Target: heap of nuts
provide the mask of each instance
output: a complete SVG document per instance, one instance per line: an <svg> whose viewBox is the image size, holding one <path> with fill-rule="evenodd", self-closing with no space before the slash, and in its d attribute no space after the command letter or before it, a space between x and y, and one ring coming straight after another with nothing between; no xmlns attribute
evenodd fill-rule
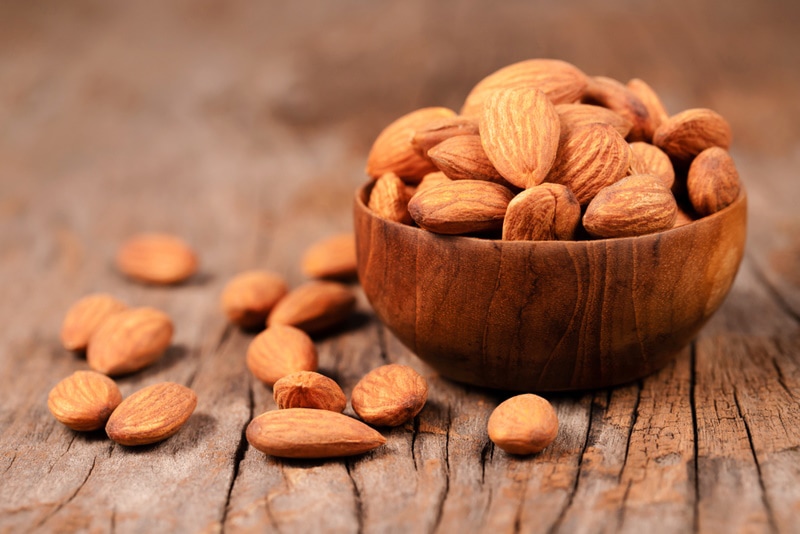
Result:
<svg viewBox="0 0 800 534"><path fill-rule="evenodd" d="M392 122L377 137L369 154L366 171L375 181L367 204L380 217L442 234L474 234L511 240L565 240L635 236L668 230L719 211L736 200L741 192L737 170L727 150L731 142L731 129L723 117L709 109L690 109L670 116L656 92L640 78L624 83L603 76L590 77L568 62L550 59L533 59L506 66L483 79L470 91L460 113L439 106L416 110Z"/></svg>

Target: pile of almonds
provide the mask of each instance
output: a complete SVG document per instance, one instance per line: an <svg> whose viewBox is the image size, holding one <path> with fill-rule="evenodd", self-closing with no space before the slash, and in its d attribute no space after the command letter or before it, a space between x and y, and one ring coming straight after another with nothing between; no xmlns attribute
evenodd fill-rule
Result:
<svg viewBox="0 0 800 534"><path fill-rule="evenodd" d="M387 126L377 137L369 154L366 171L375 181L367 204L379 217L442 234L474 234L511 240L568 240L635 236L667 230L717 212L730 204L741 194L738 173L728 151L732 131L723 117L709 109L690 109L670 116L656 92L640 78L624 84L608 77L588 76L566 61L534 58L507 66L482 79L469 93L460 113L441 107L428 107L406 114Z"/></svg>

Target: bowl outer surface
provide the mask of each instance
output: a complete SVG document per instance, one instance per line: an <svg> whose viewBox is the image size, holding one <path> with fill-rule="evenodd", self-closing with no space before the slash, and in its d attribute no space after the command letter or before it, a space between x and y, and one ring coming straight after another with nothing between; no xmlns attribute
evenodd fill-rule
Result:
<svg viewBox="0 0 800 534"><path fill-rule="evenodd" d="M669 231L639 237L588 241L503 241L467 237L443 236L378 218L364 205L372 184L367 184L357 192L354 209L359 279L378 316L406 346L448 378L481 386L518 391L550 391L600 388L633 380L661 368L686 346L722 303L734 280L745 247L746 201L744 193L729 207L713 215Z"/></svg>

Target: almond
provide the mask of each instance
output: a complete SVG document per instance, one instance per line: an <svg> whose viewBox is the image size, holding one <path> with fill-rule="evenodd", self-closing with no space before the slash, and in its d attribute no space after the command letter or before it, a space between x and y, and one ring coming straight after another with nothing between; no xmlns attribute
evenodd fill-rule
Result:
<svg viewBox="0 0 800 534"><path fill-rule="evenodd" d="M232 278L225 286L221 295L221 307L230 322L246 328L251 328L263 325L269 313L278 301L286 295L288 290L285 280L280 275L267 271L254 270L241 273Z"/></svg>
<svg viewBox="0 0 800 534"><path fill-rule="evenodd" d="M696 108L683 111L671 117L658 128L653 137L653 143L664 151L672 158L681 162L687 162L704 150L715 146L728 149L730 145L732 136L730 126L722 116L712 110L703 108Z"/></svg>
<svg viewBox="0 0 800 534"><path fill-rule="evenodd" d="M412 143L413 138L417 130L422 128L436 119L455 116L455 112L449 109L440 107L429 107L416 110L401 117L390 124L379 134L374 142L369 154L366 169L367 175L376 178L391 172L410 181L417 182L426 174L436 170L434 166L424 155L420 153Z"/></svg>
<svg viewBox="0 0 800 534"><path fill-rule="evenodd" d="M632 93L638 97L647 110L652 122L654 132L661 124L667 120L669 116L659 96L651 86L641 79L635 78L628 81L626 86Z"/></svg>
<svg viewBox="0 0 800 534"><path fill-rule="evenodd" d="M560 120L553 105L541 91L528 88L510 88L493 91L486 100L480 119L480 135L486 155L500 174L513 185L522 188L532 187L542 182L547 175L555 160L558 148L560 129Z"/></svg>
<svg viewBox="0 0 800 534"><path fill-rule="evenodd" d="M702 216L709 215L729 206L739 196L740 190L739 175L733 160L727 151L719 147L712 147L701 152L692 162L688 172L687 185L689 199L696 212Z"/></svg>
<svg viewBox="0 0 800 534"><path fill-rule="evenodd" d="M552 59L531 59L512 64L502 68L481 80L470 92L461 111L461 115L470 116L480 116L483 111L484 102L497 90L509 88L537 89L544 93L551 102L555 104L576 102L580 98L588 82L586 75L575 66L564 61Z"/></svg>
<svg viewBox="0 0 800 534"><path fill-rule="evenodd" d="M620 82L611 78L600 76L590 77L583 99L584 103L597 104L609 108L631 122L632 127L628 137L631 141L648 141L652 139L655 128L654 120L650 116L647 108L639 98L633 92Z"/></svg>
<svg viewBox="0 0 800 534"><path fill-rule="evenodd" d="M106 425L106 432L110 439L122 445L129 446L146 445L162 441L176 434L193 413L197 403L197 395L189 388L173 382L164 382L141 389L124 400L113 412Z"/></svg>
<svg viewBox="0 0 800 534"><path fill-rule="evenodd" d="M376 368L363 377L354 388L351 397L351 405L360 418L370 424L380 426L398 426L414 418L423 408L427 400L428 386L426 380L412 368L404 365L390 364Z"/></svg>
<svg viewBox="0 0 800 534"><path fill-rule="evenodd" d="M331 411L302 408L290 408L263 413L251 421L246 430L247 440L254 448L269 455L287 458L324 458L357 455L376 448L384 444L386 440L380 433L361 422L342 414Z"/></svg>
<svg viewBox="0 0 800 534"><path fill-rule="evenodd" d="M651 175L632 175L600 191L588 206L583 218L583 225L590 235L603 238L637 236L656 232L672 228L676 220L678 208L671 191L657 178Z"/></svg>
<svg viewBox="0 0 800 534"><path fill-rule="evenodd" d="M344 279L356 277L357 265L355 235L351 232L332 236L317 242L307 249L302 258L301 267L303 273L312 278L321 278Z"/></svg>
<svg viewBox="0 0 800 534"><path fill-rule="evenodd" d="M436 186L416 194L409 203L409 210L414 220L420 227L433 232L445 234L459 234L501 229L508 204L513 197L513 193L507 188L495 183L475 180L458 180Z"/></svg>
<svg viewBox="0 0 800 534"><path fill-rule="evenodd" d="M156 284L174 284L184 281L197 272L198 262L196 255L190 246L183 240L175 236L167 234L141 234L128 239L120 248L116 257L116 265L121 272L131 278L142 282Z"/></svg>
<svg viewBox="0 0 800 534"><path fill-rule="evenodd" d="M395 174L390 172L383 175L376 181L370 194L368 203L368 207L383 219L408 224L411 219L407 207L409 198L404 182Z"/></svg>
<svg viewBox="0 0 800 534"><path fill-rule="evenodd" d="M548 182L561 184L569 188L582 206L586 206L599 191L624 177L627 173L630 166L630 147L621 135L609 124L596 123L576 128L567 136L562 139L559 147L557 161L547 177Z"/></svg>
<svg viewBox="0 0 800 534"><path fill-rule="evenodd" d="M287 375L300 371L317 371L318 357L316 348L310 337L300 329L288 325L274 324L256 336L249 345L246 355L246 363L251 372L261 381L270 386Z"/></svg>
<svg viewBox="0 0 800 534"><path fill-rule="evenodd" d="M77 371L68 377L60 381L50 392L48 396L48 408L56 419L71 429L78 431L89 431L98 429L103 427L111 414L123 399L115 382L105 375L92 371Z"/></svg>
<svg viewBox="0 0 800 534"><path fill-rule="evenodd" d="M526 455L540 452L557 438L559 422L556 413L551 404L544 398L531 394L524 394L509 398L496 407L490 416L488 423L488 434L493 443L506 452L513 454Z"/></svg>
<svg viewBox="0 0 800 534"><path fill-rule="evenodd" d="M412 140L412 143L421 154L427 154L430 149L442 142L453 137L465 135L477 135L479 132L477 119L473 117L453 116L434 120L416 131Z"/></svg>
<svg viewBox="0 0 800 534"><path fill-rule="evenodd" d="M356 302L355 295L348 287L336 282L326 281L311 281L298 287L292 291L274 307L267 320L267 325L271 326L280 324L295 326L309 333L315 333L337 325L347 319L354 310Z"/></svg>
<svg viewBox="0 0 800 534"><path fill-rule="evenodd" d="M436 166L449 178L455 180L462 180L466 179L487 181L497 183L509 187L510 185L497 171L489 160L482 146L480 136L476 135L462 135L444 141L433 148L427 153Z"/></svg>
<svg viewBox="0 0 800 534"><path fill-rule="evenodd" d="M659 178L666 187L672 188L675 180L675 171L669 156L657 147L645 142L635 142L630 144L631 152L631 165L632 174L650 174Z"/></svg>
<svg viewBox="0 0 800 534"><path fill-rule="evenodd" d="M150 365L159 359L170 344L174 329L171 318L162 311L147 307L129 309L118 313L105 320L91 338L87 350L87 362L91 368L108 375L120 375L134 372Z"/></svg>
<svg viewBox="0 0 800 534"><path fill-rule="evenodd" d="M568 135L576 128L590 124L599 123L609 124L617 130L623 138L628 135L632 127L632 123L627 119L610 109L599 106L587 104L560 104L555 107L560 119L560 135L562 138Z"/></svg>
<svg viewBox="0 0 800 534"><path fill-rule="evenodd" d="M562 185L546 183L521 192L509 203L504 222L502 238L506 240L569 240L574 239L581 217L581 207L574 195L569 189Z"/></svg>
<svg viewBox="0 0 800 534"><path fill-rule="evenodd" d="M418 194L437 185L452 182L442 171L437 171L437 172L427 174L418 185L414 194Z"/></svg>
<svg viewBox="0 0 800 534"><path fill-rule="evenodd" d="M79 300L69 308L62 324L60 335L61 341L64 347L69 350L85 350L91 336L108 317L123 310L128 309L126 305L109 294L99 293L86 296Z"/></svg>
<svg viewBox="0 0 800 534"><path fill-rule="evenodd" d="M273 387L273 397L279 409L298 408L307 408L328 410L341 413L345 409L347 402L345 394L335 381L319 373L308 371L299 371L285 376L276 381Z"/></svg>

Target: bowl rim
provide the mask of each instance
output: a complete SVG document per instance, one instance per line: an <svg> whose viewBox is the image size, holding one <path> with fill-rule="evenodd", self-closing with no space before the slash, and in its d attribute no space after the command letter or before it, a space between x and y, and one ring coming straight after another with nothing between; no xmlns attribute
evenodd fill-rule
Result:
<svg viewBox="0 0 800 534"><path fill-rule="evenodd" d="M550 244L573 244L578 245L601 244L607 242L621 242L627 240L638 240L682 232L699 224L706 223L725 216L730 211L734 210L747 201L747 195L743 184L740 184L740 192L736 199L724 208L712 214L694 220L684 225L657 232L635 236L603 238L580 240L508 240L453 234L442 234L426 230L420 227L402 223L379 217L366 204L367 193L376 183L376 179L371 179L357 188L355 194L355 202L358 208L362 210L370 217L387 224L396 226L406 231L419 232L423 235L456 241L475 242L506 246L528 246L532 244L539 246Z"/></svg>

